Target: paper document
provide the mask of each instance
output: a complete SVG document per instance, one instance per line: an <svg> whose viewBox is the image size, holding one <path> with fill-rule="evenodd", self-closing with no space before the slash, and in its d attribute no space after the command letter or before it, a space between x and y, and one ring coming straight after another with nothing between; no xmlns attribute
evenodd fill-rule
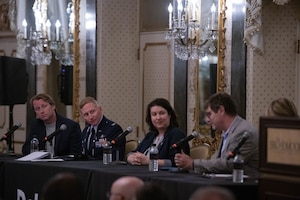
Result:
<svg viewBox="0 0 300 200"><path fill-rule="evenodd" d="M48 156L49 156L50 153L49 152L41 151L36 151L38 152L33 152L23 157L17 159L15 160L24 161L30 161L38 159L44 158Z"/></svg>

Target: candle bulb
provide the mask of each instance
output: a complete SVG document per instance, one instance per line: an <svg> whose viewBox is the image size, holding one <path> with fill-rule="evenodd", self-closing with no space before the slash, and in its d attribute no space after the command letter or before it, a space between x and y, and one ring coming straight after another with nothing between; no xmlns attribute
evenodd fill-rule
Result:
<svg viewBox="0 0 300 200"><path fill-rule="evenodd" d="M169 17L169 29L172 29L172 16L173 8L171 4L171 2L168 7Z"/></svg>
<svg viewBox="0 0 300 200"><path fill-rule="evenodd" d="M183 8L181 0L178 0L178 27L181 28L181 15Z"/></svg>
<svg viewBox="0 0 300 200"><path fill-rule="evenodd" d="M27 22L25 18L22 23L22 25L24 28L24 39L27 39Z"/></svg>
<svg viewBox="0 0 300 200"><path fill-rule="evenodd" d="M197 15L197 9L196 2L197 1L193 0L191 2L191 8L192 6L191 10L192 16L192 20L197 20L196 13Z"/></svg>
<svg viewBox="0 0 300 200"><path fill-rule="evenodd" d="M211 19L211 28L213 31L214 27L215 19L215 15L216 9L215 4L212 4L211 11L212 16Z"/></svg>
<svg viewBox="0 0 300 200"><path fill-rule="evenodd" d="M49 42L51 39L51 24L49 18L46 22L47 31L47 35Z"/></svg>
<svg viewBox="0 0 300 200"><path fill-rule="evenodd" d="M56 28L56 41L59 41L59 36L60 28L61 24L59 20L57 20L55 24Z"/></svg>

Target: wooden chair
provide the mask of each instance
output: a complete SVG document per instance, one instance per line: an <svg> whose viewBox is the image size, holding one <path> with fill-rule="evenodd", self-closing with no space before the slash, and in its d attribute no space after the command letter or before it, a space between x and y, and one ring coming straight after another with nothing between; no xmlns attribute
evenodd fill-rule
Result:
<svg viewBox="0 0 300 200"><path fill-rule="evenodd" d="M134 139L126 141L125 149L124 160L126 160L127 154L132 151L136 149L138 145L138 140L135 140Z"/></svg>
<svg viewBox="0 0 300 200"><path fill-rule="evenodd" d="M209 151L210 145L209 145L206 143L202 144L201 144L197 146L192 147L190 150L190 157L194 159L207 159L209 156Z"/></svg>

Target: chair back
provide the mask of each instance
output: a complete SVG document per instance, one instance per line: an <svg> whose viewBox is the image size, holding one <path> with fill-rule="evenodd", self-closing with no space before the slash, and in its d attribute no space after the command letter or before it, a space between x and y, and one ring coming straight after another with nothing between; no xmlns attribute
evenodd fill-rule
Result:
<svg viewBox="0 0 300 200"><path fill-rule="evenodd" d="M125 149L125 153L124 156L125 156L124 160L126 160L127 154L132 151L136 149L138 145L138 141L136 140L132 140L134 139L126 141Z"/></svg>
<svg viewBox="0 0 300 200"><path fill-rule="evenodd" d="M197 146L191 148L190 151L190 157L194 159L208 159L209 155L209 147L210 147L209 145L205 143L206 144L201 144Z"/></svg>

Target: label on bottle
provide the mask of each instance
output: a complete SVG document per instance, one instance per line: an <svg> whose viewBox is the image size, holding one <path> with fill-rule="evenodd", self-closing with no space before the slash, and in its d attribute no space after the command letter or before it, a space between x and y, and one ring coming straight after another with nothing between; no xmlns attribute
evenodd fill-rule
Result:
<svg viewBox="0 0 300 200"><path fill-rule="evenodd" d="M103 164L108 164L112 162L112 146L104 146L103 149Z"/></svg>
<svg viewBox="0 0 300 200"><path fill-rule="evenodd" d="M244 170L240 169L234 169L233 172L233 182L236 183L243 183L244 181Z"/></svg>
<svg viewBox="0 0 300 200"><path fill-rule="evenodd" d="M149 167L149 171L158 171L158 154L154 154L150 153Z"/></svg>

